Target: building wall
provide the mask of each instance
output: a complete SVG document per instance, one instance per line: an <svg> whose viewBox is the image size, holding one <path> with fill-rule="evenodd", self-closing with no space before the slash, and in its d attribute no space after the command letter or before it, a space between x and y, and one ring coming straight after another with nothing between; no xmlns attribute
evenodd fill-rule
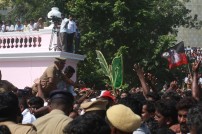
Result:
<svg viewBox="0 0 202 134"><path fill-rule="evenodd" d="M77 63L80 61L84 60L85 56L77 54L59 51L52 49L49 48L54 46L54 44L50 42L52 34L52 29L42 29L38 31L28 32L9 32L1 33L0 31L0 68L2 75L2 79L7 80L14 84L18 88L22 89L26 86L31 86L35 83L34 82L35 79L40 77L45 70L49 65L53 64L55 57L62 57L67 59L66 62L66 66L71 65L77 72ZM72 78L72 80L76 81L76 72ZM26 39L28 41L25 41L25 37Z"/></svg>
<svg viewBox="0 0 202 134"><path fill-rule="evenodd" d="M34 84L34 80L40 77L48 66L52 64L53 64L54 60L52 59L33 60L31 59L24 60L20 59L22 60L10 61L0 61L0 69L2 73L2 78L3 80L7 80L12 83L17 87L20 89L25 89L23 88L27 86L30 87ZM67 61L66 66L70 66L69 65L75 68L76 71L77 69L77 62L71 62ZM76 72L71 79L75 81L76 81Z"/></svg>
<svg viewBox="0 0 202 134"><path fill-rule="evenodd" d="M4 16L5 19L5 16L13 9L11 7L7 7L5 8L0 8L0 15Z"/></svg>
<svg viewBox="0 0 202 134"><path fill-rule="evenodd" d="M183 41L184 41L186 47L187 46L198 47L202 47L202 29L200 29L198 30L193 28L191 29L180 27L179 30L178 36L177 38L178 42ZM192 15L194 16L196 13L198 16L198 20L202 20L202 0L191 0L190 2L186 4L186 7L192 11L191 14Z"/></svg>

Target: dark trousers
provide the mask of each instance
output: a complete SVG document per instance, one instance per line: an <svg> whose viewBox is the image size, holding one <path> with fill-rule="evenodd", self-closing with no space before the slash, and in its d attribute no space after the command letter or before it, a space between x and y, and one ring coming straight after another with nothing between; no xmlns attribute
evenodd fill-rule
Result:
<svg viewBox="0 0 202 134"><path fill-rule="evenodd" d="M67 33L67 52L73 53L73 45L74 33Z"/></svg>
<svg viewBox="0 0 202 134"><path fill-rule="evenodd" d="M75 52L76 54L79 50L80 42L80 36L79 38L75 38Z"/></svg>

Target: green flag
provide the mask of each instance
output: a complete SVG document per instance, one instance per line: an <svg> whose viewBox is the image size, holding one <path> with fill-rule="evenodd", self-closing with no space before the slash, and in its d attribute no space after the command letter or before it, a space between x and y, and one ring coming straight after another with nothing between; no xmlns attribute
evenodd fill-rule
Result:
<svg viewBox="0 0 202 134"><path fill-rule="evenodd" d="M123 62L122 55L119 56L114 58L112 62L112 74L113 80L112 84L113 82L113 86L114 88L118 88L122 85L123 79Z"/></svg>

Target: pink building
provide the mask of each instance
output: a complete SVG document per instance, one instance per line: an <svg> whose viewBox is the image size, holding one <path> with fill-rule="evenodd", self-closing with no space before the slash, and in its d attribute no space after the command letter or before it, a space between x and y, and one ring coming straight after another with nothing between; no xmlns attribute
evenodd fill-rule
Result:
<svg viewBox="0 0 202 134"><path fill-rule="evenodd" d="M67 60L66 65L70 65L77 69L77 63L82 60L84 60L85 56L72 53L63 52L59 51L54 51L54 49L50 50L48 49L54 47L54 45L56 41L53 37L53 41L50 43L52 33L52 29L42 29L38 31L26 32L10 32L0 33L0 69L2 73L2 79L8 80L16 86L21 89L25 87L26 86L32 86L35 79L40 77L46 68L51 64L52 64L55 57L60 57L67 58ZM76 73L73 77L73 80L76 80Z"/></svg>

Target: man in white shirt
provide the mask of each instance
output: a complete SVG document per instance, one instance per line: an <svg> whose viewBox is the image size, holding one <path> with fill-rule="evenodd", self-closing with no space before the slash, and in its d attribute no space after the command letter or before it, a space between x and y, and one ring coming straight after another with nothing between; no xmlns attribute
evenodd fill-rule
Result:
<svg viewBox="0 0 202 134"><path fill-rule="evenodd" d="M11 24L11 20L8 20L6 27L6 32L13 32L15 28L14 29L14 25Z"/></svg>
<svg viewBox="0 0 202 134"><path fill-rule="evenodd" d="M22 124L30 124L36 120L36 117L32 114L28 108L24 109L26 110L23 110L22 114L23 118L22 120Z"/></svg>
<svg viewBox="0 0 202 134"><path fill-rule="evenodd" d="M2 21L1 32L5 32L6 30L6 28L5 21Z"/></svg>
<svg viewBox="0 0 202 134"><path fill-rule="evenodd" d="M76 25L74 21L73 20L72 16L70 14L69 17L69 22L67 26L67 52L73 53L73 40L75 35L76 29Z"/></svg>
<svg viewBox="0 0 202 134"><path fill-rule="evenodd" d="M17 98L19 99L19 103L21 111L22 116L23 116L22 120L22 124L30 124L34 121L36 120L35 116L31 113L28 107L28 105L26 99L27 98L22 97ZM23 92L23 90L20 91Z"/></svg>
<svg viewBox="0 0 202 134"><path fill-rule="evenodd" d="M66 17L65 19L65 15L63 13L61 16L62 21L60 26L60 30L59 43L62 50L62 51L67 52L67 26L69 21Z"/></svg>
<svg viewBox="0 0 202 134"><path fill-rule="evenodd" d="M34 31L35 30L34 27L34 19L31 19L29 25L28 23L28 27L30 31Z"/></svg>

